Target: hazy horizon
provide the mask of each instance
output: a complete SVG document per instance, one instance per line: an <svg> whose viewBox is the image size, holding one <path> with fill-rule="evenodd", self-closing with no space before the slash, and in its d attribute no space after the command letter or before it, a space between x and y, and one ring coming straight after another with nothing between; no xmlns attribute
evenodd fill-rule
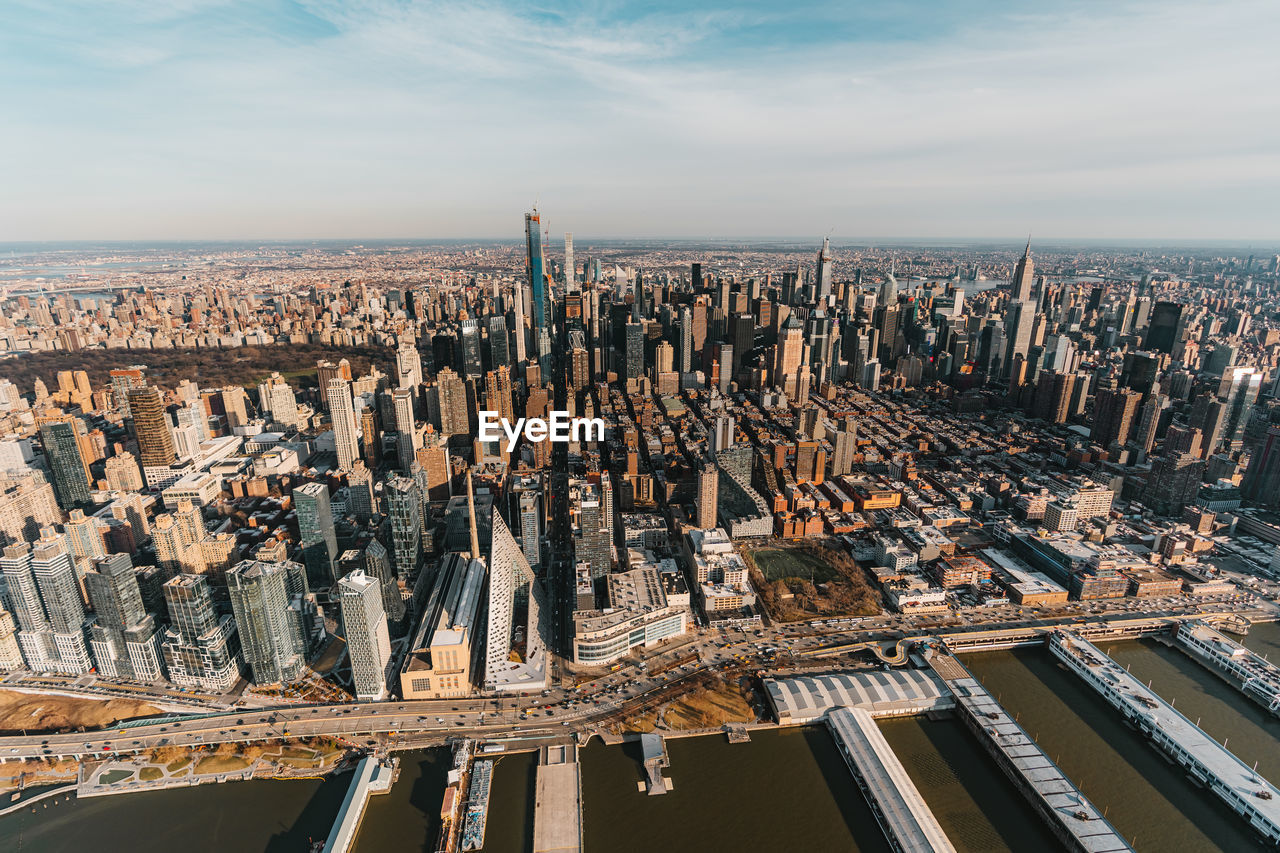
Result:
<svg viewBox="0 0 1280 853"><path fill-rule="evenodd" d="M7 117L0 154L12 167L0 205L0 236L11 241L166 241L520 239L521 213L537 202L549 230L605 239L801 239L705 236L783 233L848 241L1018 241L1029 231L1051 242L1183 243L1247 245L1280 243L1274 200L1280 192L1280 51L1274 50L1280 4L1259 0L1204 4L1185 0L1053 1L1030 6L1005 0L846 4L556 2L530 9L522 4L319 0L188 0L159 6L135 0L68 0L54 6L19 0L0 8L0 101Z"/></svg>

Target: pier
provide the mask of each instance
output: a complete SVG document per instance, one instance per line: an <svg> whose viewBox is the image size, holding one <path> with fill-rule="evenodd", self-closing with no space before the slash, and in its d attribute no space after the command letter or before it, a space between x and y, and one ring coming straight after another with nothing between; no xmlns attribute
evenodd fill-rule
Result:
<svg viewBox="0 0 1280 853"><path fill-rule="evenodd" d="M582 853L582 804L580 766L577 760L577 747L571 744L542 747L537 770L533 853Z"/></svg>
<svg viewBox="0 0 1280 853"><path fill-rule="evenodd" d="M1234 641L1204 621L1183 622L1174 633L1174 645L1232 684L1246 696L1265 708L1274 716L1280 716L1280 668L1244 646Z"/></svg>
<svg viewBox="0 0 1280 853"><path fill-rule="evenodd" d="M840 751L868 802L891 847L901 853L925 853L955 850L868 711L861 708L837 708L826 714L826 722Z"/></svg>
<svg viewBox="0 0 1280 853"><path fill-rule="evenodd" d="M376 793L385 793L389 791L394 780L395 772L394 766L382 763L372 757L365 757L358 764L344 800L338 811L333 828L323 847L323 853L346 853L352 849L370 796Z"/></svg>
<svg viewBox="0 0 1280 853"><path fill-rule="evenodd" d="M1159 749L1187 772L1191 779L1208 789L1244 818L1270 844L1280 843L1280 791L1159 696L1089 642L1069 632L1059 631L1050 636L1049 647L1052 654L1093 688Z"/></svg>
<svg viewBox="0 0 1280 853"><path fill-rule="evenodd" d="M661 735L650 733L641 734L641 741L643 756L643 763L647 776L647 781L640 783L651 796L664 794L674 787L670 780L662 775L662 769L668 767L670 763L665 741Z"/></svg>
<svg viewBox="0 0 1280 853"><path fill-rule="evenodd" d="M1133 850L1131 846L1026 732L953 655L931 652L925 659L955 696L960 717L992 757L1067 849L1081 853L1109 853Z"/></svg>

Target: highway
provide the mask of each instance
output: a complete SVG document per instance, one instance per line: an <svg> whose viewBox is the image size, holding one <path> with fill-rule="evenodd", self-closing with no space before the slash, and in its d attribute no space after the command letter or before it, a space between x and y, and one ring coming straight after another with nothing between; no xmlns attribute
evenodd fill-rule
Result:
<svg viewBox="0 0 1280 853"><path fill-rule="evenodd" d="M652 695L713 670L732 667L747 671L769 666L776 659L769 649L801 659L833 646L846 648L855 643L896 640L908 634L918 635L1035 627L1077 623L1082 613L1044 619L1028 612L1020 618L967 619L963 625L931 626L918 617L886 616L767 626L760 629L703 629L687 639L657 648L647 666L636 663L573 688L549 690L537 695L285 706L269 709L249 708L164 719L84 733L0 737L0 760L126 753L171 746L193 747L211 744L328 736L381 743L386 737L532 735L553 735L588 729L621 712L635 713ZM1108 614L1122 619L1155 618L1209 612L1245 611L1244 600L1187 604L1187 600L1152 599L1146 611L1124 609ZM658 668L657 658L685 658L695 652L699 659L657 675L649 675L646 668Z"/></svg>

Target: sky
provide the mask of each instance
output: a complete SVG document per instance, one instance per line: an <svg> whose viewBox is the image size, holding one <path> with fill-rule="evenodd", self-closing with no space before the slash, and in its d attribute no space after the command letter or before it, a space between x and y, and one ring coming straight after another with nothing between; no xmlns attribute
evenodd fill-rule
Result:
<svg viewBox="0 0 1280 853"><path fill-rule="evenodd" d="M0 241L201 239L520 238L523 212L537 204L550 231L602 237L832 237L834 241L883 238L1246 240L1280 243L1280 4L1272 0L1193 0L849 2L417 2L394 0L3 0L0 11Z"/></svg>

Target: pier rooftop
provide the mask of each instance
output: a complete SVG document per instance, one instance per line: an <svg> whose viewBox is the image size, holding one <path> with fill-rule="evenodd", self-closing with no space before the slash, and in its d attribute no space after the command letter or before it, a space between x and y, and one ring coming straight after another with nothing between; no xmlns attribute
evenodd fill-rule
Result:
<svg viewBox="0 0 1280 853"><path fill-rule="evenodd" d="M953 707L954 700L940 679L925 670L894 670L833 673L829 674L765 680L765 685L773 708L781 724L802 724L819 719L831 709L839 707L862 708L875 717L918 714Z"/></svg>
<svg viewBox="0 0 1280 853"><path fill-rule="evenodd" d="M870 802L882 827L894 848L909 853L944 853L955 850L868 711L860 708L840 708L832 711L826 716L827 723L842 753Z"/></svg>
<svg viewBox="0 0 1280 853"><path fill-rule="evenodd" d="M1070 666L1080 673L1132 722L1159 745L1273 842L1280 840L1280 790L1175 709L1166 701L1090 643L1066 631L1057 631L1050 636L1050 648Z"/></svg>
<svg viewBox="0 0 1280 853"><path fill-rule="evenodd" d="M991 745L1004 756L1003 764L1017 773L1059 825L1072 839L1072 849L1101 853L1133 850L1128 843L1100 812L1048 757L1040 747L974 677L951 656L940 655L929 658L947 680L947 684L964 710L989 739Z"/></svg>
<svg viewBox="0 0 1280 853"><path fill-rule="evenodd" d="M575 748L572 744L543 747L536 777L535 823L533 853L580 853L582 845L582 807L579 768Z"/></svg>

